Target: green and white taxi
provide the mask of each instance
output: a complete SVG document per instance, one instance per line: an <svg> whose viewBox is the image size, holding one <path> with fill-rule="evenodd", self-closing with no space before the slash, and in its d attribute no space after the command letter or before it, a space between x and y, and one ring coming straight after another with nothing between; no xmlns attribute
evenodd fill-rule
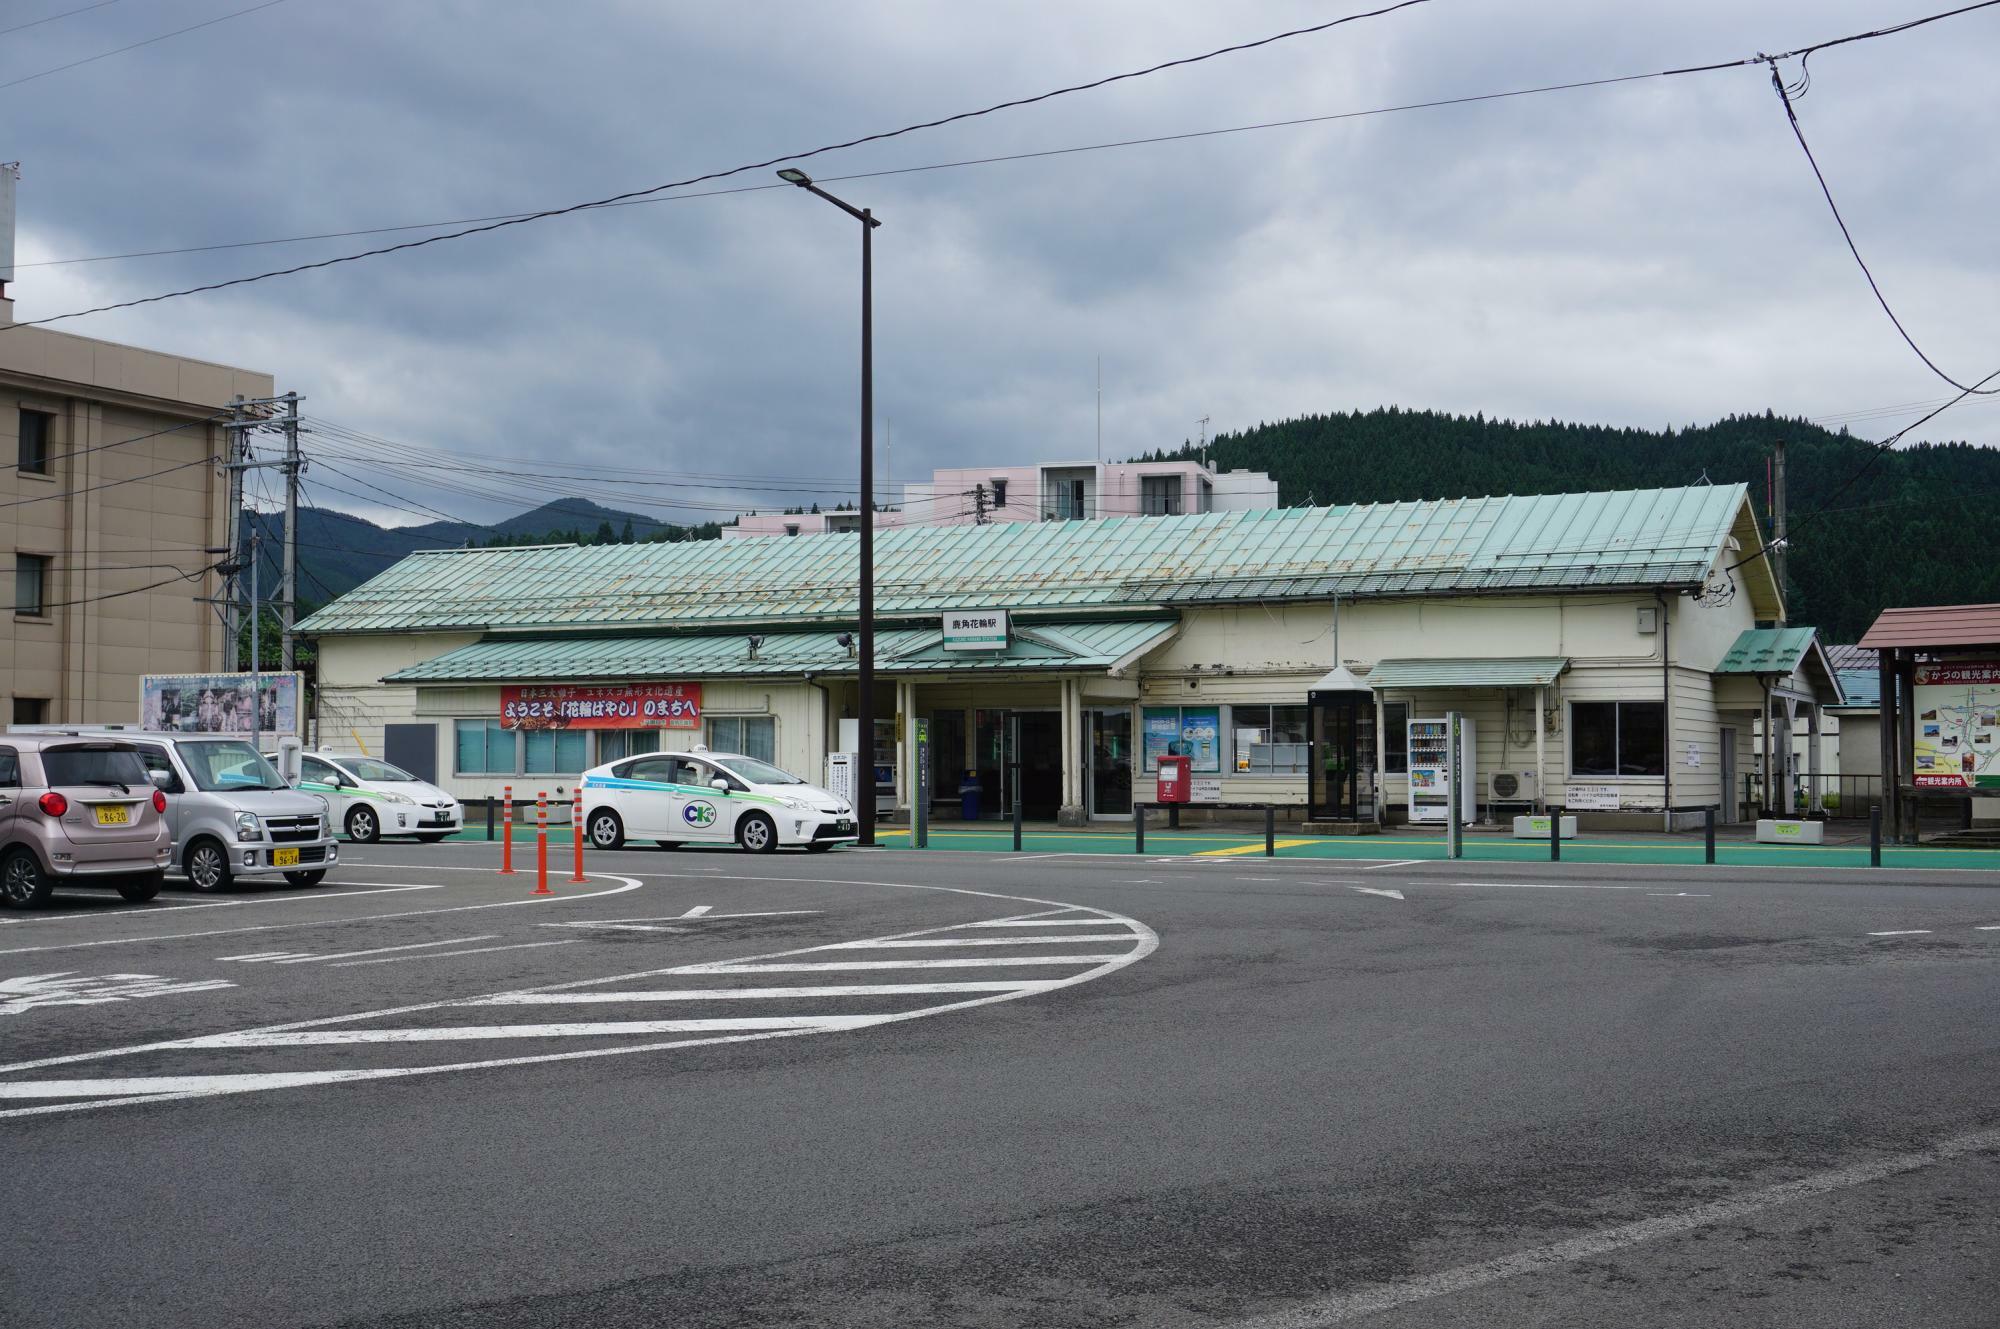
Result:
<svg viewBox="0 0 2000 1329"><path fill-rule="evenodd" d="M650 840L669 848L685 844L735 844L754 852L768 852L787 845L820 852L857 839L856 813L848 802L769 763L743 755L711 752L699 747L692 752L648 754L601 765L585 772L578 786L584 800L586 829L591 844L602 849L619 849L630 839Z"/></svg>
<svg viewBox="0 0 2000 1329"><path fill-rule="evenodd" d="M463 805L443 790L391 764L365 755L319 751L300 754L300 789L326 796L334 824L356 843L372 843L386 836L412 836L423 842L438 842L463 828Z"/></svg>

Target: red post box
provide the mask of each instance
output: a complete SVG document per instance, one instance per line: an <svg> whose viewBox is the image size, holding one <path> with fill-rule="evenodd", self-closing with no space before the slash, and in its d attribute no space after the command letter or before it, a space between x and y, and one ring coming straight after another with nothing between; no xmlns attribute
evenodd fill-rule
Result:
<svg viewBox="0 0 2000 1329"><path fill-rule="evenodd" d="M1191 801L1191 757L1183 755L1162 755L1158 760L1156 802L1163 804L1185 804Z"/></svg>

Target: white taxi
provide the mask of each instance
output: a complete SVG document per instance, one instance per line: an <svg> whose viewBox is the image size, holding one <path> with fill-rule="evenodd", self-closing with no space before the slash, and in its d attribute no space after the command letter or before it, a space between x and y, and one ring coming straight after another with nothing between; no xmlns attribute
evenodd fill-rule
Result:
<svg viewBox="0 0 2000 1329"><path fill-rule="evenodd" d="M365 755L322 751L300 753L300 789L324 795L329 802L333 824L355 842L372 843L388 835L414 837L426 843L440 841L463 829L463 804L441 789L395 766Z"/></svg>
<svg viewBox="0 0 2000 1329"><path fill-rule="evenodd" d="M585 772L578 786L584 800L586 830L592 846L617 850L629 839L650 839L667 848L688 844L735 844L754 852L768 852L785 845L820 851L857 840L856 814L849 802L754 757L696 749L692 752L648 754L602 765Z"/></svg>

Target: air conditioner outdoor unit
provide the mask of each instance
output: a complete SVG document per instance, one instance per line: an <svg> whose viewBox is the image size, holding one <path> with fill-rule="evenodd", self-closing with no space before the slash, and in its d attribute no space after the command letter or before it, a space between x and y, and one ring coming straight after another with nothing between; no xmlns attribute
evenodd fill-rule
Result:
<svg viewBox="0 0 2000 1329"><path fill-rule="evenodd" d="M1539 802L1539 794L1536 773L1532 771L1518 772L1503 771L1489 773L1489 802Z"/></svg>

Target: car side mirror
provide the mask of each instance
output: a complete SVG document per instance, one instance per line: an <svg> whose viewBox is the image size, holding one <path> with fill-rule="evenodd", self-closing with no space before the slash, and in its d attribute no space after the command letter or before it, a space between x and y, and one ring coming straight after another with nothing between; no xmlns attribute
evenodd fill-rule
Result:
<svg viewBox="0 0 2000 1329"><path fill-rule="evenodd" d="M148 772L151 784L164 792L170 790L173 782L172 772L161 770L152 770Z"/></svg>
<svg viewBox="0 0 2000 1329"><path fill-rule="evenodd" d="M727 780L720 778L716 778L710 782L710 788L727 793L731 787Z"/></svg>

